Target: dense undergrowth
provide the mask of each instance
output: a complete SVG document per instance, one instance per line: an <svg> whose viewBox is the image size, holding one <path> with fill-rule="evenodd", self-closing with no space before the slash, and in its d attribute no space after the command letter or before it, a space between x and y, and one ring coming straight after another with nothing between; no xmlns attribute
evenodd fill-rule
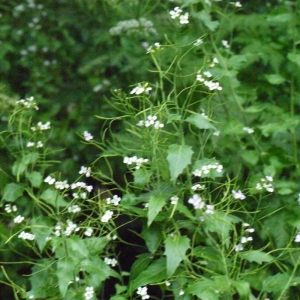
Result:
<svg viewBox="0 0 300 300"><path fill-rule="evenodd" d="M28 0L21 3L17 1L1 1L0 38L2 48L0 66L0 109L1 113L0 150L0 233L1 297L8 299L184 299L298 299L300 279L299 258L300 227L299 150L300 63L299 40L299 3L292 1L261 1L233 2L217 0L146 1L40 1Z"/></svg>

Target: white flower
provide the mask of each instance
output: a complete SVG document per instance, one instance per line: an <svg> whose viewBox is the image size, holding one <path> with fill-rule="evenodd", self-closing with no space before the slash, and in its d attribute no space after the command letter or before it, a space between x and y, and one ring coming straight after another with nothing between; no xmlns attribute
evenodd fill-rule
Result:
<svg viewBox="0 0 300 300"><path fill-rule="evenodd" d="M241 190L235 191L234 189L232 192L234 199L237 199L244 200L246 197L242 192Z"/></svg>
<svg viewBox="0 0 300 300"><path fill-rule="evenodd" d="M109 210L107 210L101 218L101 222L106 223L111 219L113 215L113 211Z"/></svg>
<svg viewBox="0 0 300 300"><path fill-rule="evenodd" d="M119 196L115 195L114 194L113 198L107 198L106 200L107 204L112 204L116 206L118 206L119 202L120 204L121 198Z"/></svg>
<svg viewBox="0 0 300 300"><path fill-rule="evenodd" d="M244 231L246 232L252 233L256 230L254 228L249 228Z"/></svg>
<svg viewBox="0 0 300 300"><path fill-rule="evenodd" d="M272 183L273 181L273 177L271 176L266 176L265 178L261 178L261 182L256 184L256 189L259 190L265 189L267 191L271 193L274 192L274 188Z"/></svg>
<svg viewBox="0 0 300 300"><path fill-rule="evenodd" d="M94 139L93 138L93 137L88 131L84 131L83 133L84 137L84 140L87 141Z"/></svg>
<svg viewBox="0 0 300 300"><path fill-rule="evenodd" d="M180 20L180 24L188 24L189 22L188 18L189 20L189 15L190 14L186 13L185 14L180 16L179 18Z"/></svg>
<svg viewBox="0 0 300 300"><path fill-rule="evenodd" d="M94 294L94 288L92 287L86 287L84 295L85 299L85 300L89 300L93 298Z"/></svg>
<svg viewBox="0 0 300 300"><path fill-rule="evenodd" d="M117 260L114 258L107 258L107 256L104 260L104 262L108 265L112 265L110 266L115 267L117 263Z"/></svg>
<svg viewBox="0 0 300 300"><path fill-rule="evenodd" d="M148 94L149 94L149 93L152 89L152 87L148 87L148 83L143 84L143 86L141 83L137 83L139 84L134 88L132 90L130 93L130 94L134 94L139 95L143 93Z"/></svg>
<svg viewBox="0 0 300 300"><path fill-rule="evenodd" d="M150 297L147 293L147 288L146 286L144 287L138 287L137 292L137 294L141 296L142 300L149 299Z"/></svg>
<svg viewBox="0 0 300 300"><path fill-rule="evenodd" d="M300 232L298 232L296 236L294 241L296 242L300 242Z"/></svg>
<svg viewBox="0 0 300 300"><path fill-rule="evenodd" d="M67 220L67 226L64 232L64 233L66 236L70 236L73 232L75 232L79 231L79 229L77 225L70 220Z"/></svg>
<svg viewBox="0 0 300 300"><path fill-rule="evenodd" d="M253 240L253 238L251 237L243 237L242 236L241 241L242 244Z"/></svg>
<svg viewBox="0 0 300 300"><path fill-rule="evenodd" d="M61 190L69 188L69 185L66 180L64 181L56 181L55 184L55 188Z"/></svg>
<svg viewBox="0 0 300 300"><path fill-rule="evenodd" d="M93 232L93 229L90 227L89 227L85 230L84 235L85 235L89 237L92 236Z"/></svg>
<svg viewBox="0 0 300 300"><path fill-rule="evenodd" d="M68 212L71 213L76 213L81 211L81 208L77 205L72 205L68 207Z"/></svg>
<svg viewBox="0 0 300 300"><path fill-rule="evenodd" d="M237 2L230 2L230 4L234 5L236 7L242 7L242 5L239 1Z"/></svg>
<svg viewBox="0 0 300 300"><path fill-rule="evenodd" d="M193 205L195 209L202 209L205 205L205 204L202 200L202 199L198 194L194 194L193 197L188 200L188 204L189 203Z"/></svg>
<svg viewBox="0 0 300 300"><path fill-rule="evenodd" d="M33 234L22 231L19 235L18 238L20 238L24 240L34 240L35 238L35 236Z"/></svg>
<svg viewBox="0 0 300 300"><path fill-rule="evenodd" d="M171 11L169 13L171 18L174 19L180 17L181 12L182 14L182 9L178 8L180 7L176 7Z"/></svg>
<svg viewBox="0 0 300 300"><path fill-rule="evenodd" d="M238 244L234 246L235 251L238 252L243 250L244 249L242 244Z"/></svg>
<svg viewBox="0 0 300 300"><path fill-rule="evenodd" d="M12 211L16 212L17 210L17 206L15 205L11 206L11 204L5 204L4 210L8 213L11 213Z"/></svg>
<svg viewBox="0 0 300 300"><path fill-rule="evenodd" d="M199 190L204 190L205 189L205 185L197 184L194 185L190 188L194 191Z"/></svg>
<svg viewBox="0 0 300 300"><path fill-rule="evenodd" d="M179 199L177 196L172 196L171 199L171 203L172 205L176 205Z"/></svg>
<svg viewBox="0 0 300 300"><path fill-rule="evenodd" d="M50 185L54 184L56 180L55 179L55 178L50 177L52 176L47 176L44 181L45 182L49 184Z"/></svg>
<svg viewBox="0 0 300 300"><path fill-rule="evenodd" d="M32 147L36 144L33 142L28 142L26 146L26 147L30 148L28 147Z"/></svg>
<svg viewBox="0 0 300 300"><path fill-rule="evenodd" d="M24 217L20 215L16 217L15 217L13 221L15 222L13 223L21 223L24 219Z"/></svg>
<svg viewBox="0 0 300 300"><path fill-rule="evenodd" d="M38 141L36 147L38 148L42 148L44 146L42 142L43 141Z"/></svg>
<svg viewBox="0 0 300 300"><path fill-rule="evenodd" d="M125 164L130 165L134 163L136 164L135 169L140 169L140 168L143 163L147 163L148 161L148 159L139 158L136 156L132 156L134 157L125 157L123 161Z"/></svg>
<svg viewBox="0 0 300 300"><path fill-rule="evenodd" d="M198 46L202 44L203 42L204 41L200 38L198 39L194 42L194 46Z"/></svg>
<svg viewBox="0 0 300 300"><path fill-rule="evenodd" d="M85 174L86 177L90 177L91 173L90 175L91 170L90 167L81 166L81 168L79 172L79 174Z"/></svg>
<svg viewBox="0 0 300 300"><path fill-rule="evenodd" d="M180 296L184 295L184 291L181 289L179 292L179 296Z"/></svg>
<svg viewBox="0 0 300 300"><path fill-rule="evenodd" d="M228 49L230 48L230 46L227 40L223 40L221 41L223 46Z"/></svg>
<svg viewBox="0 0 300 300"><path fill-rule="evenodd" d="M249 134L250 134L254 133L254 129L249 127L243 127L243 130L247 132Z"/></svg>
<svg viewBox="0 0 300 300"><path fill-rule="evenodd" d="M43 130L47 130L51 128L51 125L49 121L44 124L42 122L38 122L37 125L38 129ZM34 126L33 128L35 128Z"/></svg>
<svg viewBox="0 0 300 300"><path fill-rule="evenodd" d="M206 209L205 213L208 214L214 214L214 205L206 205Z"/></svg>

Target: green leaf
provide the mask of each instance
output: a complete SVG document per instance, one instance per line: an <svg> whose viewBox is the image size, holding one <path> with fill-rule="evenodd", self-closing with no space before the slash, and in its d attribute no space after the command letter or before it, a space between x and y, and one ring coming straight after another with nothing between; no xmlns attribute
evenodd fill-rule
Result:
<svg viewBox="0 0 300 300"><path fill-rule="evenodd" d="M53 224L52 223L48 217L41 216L37 216L32 218L31 223L32 224L31 228L32 232L35 236L35 240L37 244L40 251L42 252L47 242L47 239L50 235L52 231Z"/></svg>
<svg viewBox="0 0 300 300"><path fill-rule="evenodd" d="M242 300L247 300L249 299L250 291L251 293L250 285L249 283L245 281L240 280L238 281L234 281L232 284L236 289L239 295L239 299Z"/></svg>
<svg viewBox="0 0 300 300"><path fill-rule="evenodd" d="M277 85L281 84L285 82L285 80L281 75L277 74L268 74L270 75L265 75L265 77L269 83L273 85Z"/></svg>
<svg viewBox="0 0 300 300"><path fill-rule="evenodd" d="M200 114L194 114L185 119L185 121L189 122L191 124L195 125L197 128L202 129L210 129L217 130L215 126L206 118Z"/></svg>
<svg viewBox="0 0 300 300"><path fill-rule="evenodd" d="M166 279L166 259L162 257L151 264L145 269L139 273L137 277L132 281L130 281L129 293L132 294L138 287L160 282Z"/></svg>
<svg viewBox="0 0 300 300"><path fill-rule="evenodd" d="M242 150L241 153L242 158L248 163L253 166L256 165L259 159L259 152L256 150Z"/></svg>
<svg viewBox="0 0 300 300"><path fill-rule="evenodd" d="M298 54L290 52L289 54L288 52L287 58L292 62L296 64L300 67L300 54Z"/></svg>
<svg viewBox="0 0 300 300"><path fill-rule="evenodd" d="M30 182L33 187L39 188L43 180L43 178L41 174L42 173L36 172L38 171L34 171L26 175L27 178Z"/></svg>
<svg viewBox="0 0 300 300"><path fill-rule="evenodd" d="M15 183L10 183L5 186L3 195L2 199L8 202L13 202L17 199L22 196L24 191L24 187Z"/></svg>
<svg viewBox="0 0 300 300"><path fill-rule="evenodd" d="M40 199L44 200L45 202L53 206L54 207L61 206L59 207L64 207L68 205L68 204L60 194L59 191L50 189L47 189L41 194Z"/></svg>
<svg viewBox="0 0 300 300"><path fill-rule="evenodd" d="M219 296L216 292L219 288L219 286L212 280L204 278L201 278L201 282L200 280L189 285L185 292L188 294L196 295L199 299L204 300L218 300Z"/></svg>
<svg viewBox="0 0 300 300"><path fill-rule="evenodd" d="M108 244L109 240L107 237L91 237L84 239L85 245L90 255L98 255L102 253L104 248Z"/></svg>
<svg viewBox="0 0 300 300"><path fill-rule="evenodd" d="M152 171L141 168L137 170L136 169L133 173L134 179L134 185L140 188L142 188L149 184L152 173Z"/></svg>
<svg viewBox="0 0 300 300"><path fill-rule="evenodd" d="M249 251L241 253L239 253L239 255L241 258L246 260L250 262L255 262L259 264L261 264L264 262L270 262L274 260L275 258L271 255L267 253L261 251L255 250L249 250Z"/></svg>
<svg viewBox="0 0 300 300"><path fill-rule="evenodd" d="M284 23L290 21L292 18L292 14L288 13L283 13L281 14L271 15L266 18L267 22L282 23Z"/></svg>
<svg viewBox="0 0 300 300"><path fill-rule="evenodd" d="M206 27L212 31L216 31L214 30L219 26L219 22L217 21L212 21L211 18L210 14L207 11L203 10L197 13L194 13L193 16L203 22Z"/></svg>
<svg viewBox="0 0 300 300"><path fill-rule="evenodd" d="M163 230L163 226L157 223L154 223L149 227L144 226L143 230L141 234L141 235L145 241L148 248L151 253L155 253L155 252L159 246L163 238L163 233L162 235Z"/></svg>
<svg viewBox="0 0 300 300"><path fill-rule="evenodd" d="M153 258L152 254L148 253L144 253L144 254L139 255L132 266L130 272L130 280L128 281L132 282L140 273L146 269L151 262Z"/></svg>
<svg viewBox="0 0 300 300"><path fill-rule="evenodd" d="M60 292L62 297L64 297L67 291L69 284L69 282L73 280L76 274L75 273L75 269L76 265L70 257L64 257L66 258L59 259L57 263L57 272L59 287Z"/></svg>
<svg viewBox="0 0 300 300"><path fill-rule="evenodd" d="M173 144L169 146L168 151L167 160L169 164L169 169L171 176L171 180L175 181L177 178L187 166L187 165L191 163L191 158L193 153L192 148L191 146L183 145Z"/></svg>
<svg viewBox="0 0 300 300"><path fill-rule="evenodd" d="M168 236L165 241L165 250L164 254L166 255L167 259L167 277L171 277L173 275L180 263L185 257L186 252L190 247L190 241L188 237L176 235L172 237Z"/></svg>
<svg viewBox="0 0 300 300"><path fill-rule="evenodd" d="M164 206L166 201L164 197L154 195L152 196L151 196L149 200L148 213L148 220L147 225L150 226L153 221L158 214L161 210L163 206Z"/></svg>
<svg viewBox="0 0 300 300"><path fill-rule="evenodd" d="M289 275L286 273L280 274L282 273L279 273L273 276L270 276L264 280L263 281L262 291L269 292L274 292L283 290L283 289L289 287L287 286L290 282L290 275Z"/></svg>

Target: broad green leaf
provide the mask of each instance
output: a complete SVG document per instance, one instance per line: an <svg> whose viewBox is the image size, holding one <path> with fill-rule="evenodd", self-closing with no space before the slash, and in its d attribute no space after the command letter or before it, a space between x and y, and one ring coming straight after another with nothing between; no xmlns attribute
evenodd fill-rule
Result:
<svg viewBox="0 0 300 300"><path fill-rule="evenodd" d="M84 238L84 242L88 251L90 255L98 255L102 253L104 248L108 244L109 240L107 237L90 237L85 239Z"/></svg>
<svg viewBox="0 0 300 300"><path fill-rule="evenodd" d="M73 235L66 240L66 246L68 249L68 255L75 261L77 258L78 260L87 257L89 254L89 252L83 239L78 236L74 235Z"/></svg>
<svg viewBox="0 0 300 300"><path fill-rule="evenodd" d="M281 14L271 15L266 18L266 21L269 22L280 23L284 23L290 21L292 18L292 14L288 13L283 13Z"/></svg>
<svg viewBox="0 0 300 300"><path fill-rule="evenodd" d="M288 52L287 58L292 62L296 64L300 67L300 54L298 54L290 52L289 54Z"/></svg>
<svg viewBox="0 0 300 300"><path fill-rule="evenodd" d="M44 200L45 202L53 206L54 207L59 207L57 206L64 207L68 205L68 204L64 199L59 192L60 191L49 189L47 189L41 194L40 199Z"/></svg>
<svg viewBox="0 0 300 300"><path fill-rule="evenodd" d="M38 171L34 171L26 175L27 178L30 182L33 187L39 188L43 180L43 178L41 174L42 173L36 172Z"/></svg>
<svg viewBox="0 0 300 300"><path fill-rule="evenodd" d="M153 255L149 253L145 253L138 256L131 268L130 273L130 282L131 282L143 271L148 267L151 262L153 258Z"/></svg>
<svg viewBox="0 0 300 300"><path fill-rule="evenodd" d="M3 197L2 199L8 202L13 202L17 199L22 196L24 191L24 187L15 183L10 183L6 185L4 189Z"/></svg>
<svg viewBox="0 0 300 300"><path fill-rule="evenodd" d="M137 187L142 188L149 184L152 173L150 170L146 170L146 169L141 168L137 170L136 169L133 173L134 179L134 185Z"/></svg>
<svg viewBox="0 0 300 300"><path fill-rule="evenodd" d="M289 275L286 273L279 273L273 276L270 276L264 280L263 281L262 291L269 292L269 293L272 292L280 291L289 286L286 286L291 283L290 279L290 275Z"/></svg>
<svg viewBox="0 0 300 300"><path fill-rule="evenodd" d="M177 114L169 114L168 117L167 124L174 122L172 121L177 121L181 120L181 115Z"/></svg>
<svg viewBox="0 0 300 300"><path fill-rule="evenodd" d="M162 235L163 229L163 228L160 224L156 223L154 223L149 227L144 226L143 230L141 234L141 235L145 241L148 248L151 253L155 253L155 252L159 246L163 238L163 233Z"/></svg>
<svg viewBox="0 0 300 300"><path fill-rule="evenodd" d="M277 85L281 84L285 82L285 80L281 75L277 74L267 74L269 75L265 75L265 77L269 83L273 85Z"/></svg>
<svg viewBox="0 0 300 300"><path fill-rule="evenodd" d="M156 195L152 195L149 200L148 213L148 218L147 225L150 226L154 220L165 204L166 203L166 199L163 197Z"/></svg>
<svg viewBox="0 0 300 300"><path fill-rule="evenodd" d="M241 253L239 253L239 255L241 258L246 260L250 262L255 262L259 264L261 264L264 262L270 262L274 260L275 258L271 255L267 253L261 251L255 250L249 250L249 251Z"/></svg>
<svg viewBox="0 0 300 300"><path fill-rule="evenodd" d="M158 283L166 279L166 259L162 257L151 264L145 269L139 273L137 277L134 280L130 281L130 285L129 292L131 295L138 287L143 286L154 283Z"/></svg>
<svg viewBox="0 0 300 300"><path fill-rule="evenodd" d="M62 297L64 297L67 291L70 281L74 280L75 274L76 276L75 271L77 263L74 262L71 258L67 257L58 260L57 265L57 273L59 288Z"/></svg>
<svg viewBox="0 0 300 300"><path fill-rule="evenodd" d="M256 150L242 150L241 153L242 158L248 163L253 166L256 165L259 159L259 152ZM267 174L269 174L268 172Z"/></svg>
<svg viewBox="0 0 300 300"><path fill-rule="evenodd" d="M199 114L194 114L185 119L185 121L189 122L191 124L195 125L197 128L202 129L210 129L217 130L215 126L206 118L203 115Z"/></svg>
<svg viewBox="0 0 300 300"><path fill-rule="evenodd" d="M197 13L194 13L193 16L203 22L206 27L212 31L216 31L215 30L219 25L219 21L212 21L211 18L210 14L207 11L203 10Z"/></svg>
<svg viewBox="0 0 300 300"><path fill-rule="evenodd" d="M251 292L250 285L248 282L241 280L237 281L232 282L232 284L235 288L237 291L239 295L239 299L242 300L248 300Z"/></svg>
<svg viewBox="0 0 300 300"><path fill-rule="evenodd" d="M188 237L175 235L176 236L170 237L172 236L168 236L165 241L165 250L164 254L166 255L167 261L167 276L168 278L172 276L176 270L180 263L185 257L186 252L190 247L190 241Z"/></svg>
<svg viewBox="0 0 300 300"><path fill-rule="evenodd" d="M168 151L167 160L169 164L169 169L171 176L171 181L175 181L177 178L182 172L191 162L191 158L193 153L192 148L191 146L183 145L173 144L169 146Z"/></svg>
<svg viewBox="0 0 300 300"><path fill-rule="evenodd" d="M212 280L204 278L201 278L201 280L195 282L189 285L186 291L187 294L191 294L197 296L199 299L204 300L218 300L220 296L216 292L219 288L219 286Z"/></svg>
<svg viewBox="0 0 300 300"><path fill-rule="evenodd" d="M35 240L38 246L40 251L42 252L47 242L47 239L50 235L52 231L53 224L52 223L48 217L40 216L36 216L31 219L31 225L32 223L31 230L32 232L35 236Z"/></svg>

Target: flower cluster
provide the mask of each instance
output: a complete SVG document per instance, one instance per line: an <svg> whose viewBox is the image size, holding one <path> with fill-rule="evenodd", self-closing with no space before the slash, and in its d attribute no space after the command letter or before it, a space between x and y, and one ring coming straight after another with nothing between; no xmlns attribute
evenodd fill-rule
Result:
<svg viewBox="0 0 300 300"><path fill-rule="evenodd" d="M139 95L143 93L148 94L149 94L149 93L152 89L152 87L150 87L149 88L148 83L141 84L143 83L138 83L138 85L134 88L131 90L130 94L132 94Z"/></svg>
<svg viewBox="0 0 300 300"><path fill-rule="evenodd" d="M94 288L92 287L86 287L84 295L85 300L89 300L93 298L94 294Z"/></svg>
<svg viewBox="0 0 300 300"><path fill-rule="evenodd" d="M234 248L236 252L242 251L244 249L243 244L245 244L245 243L253 241L253 238L250 236L243 236L241 239L240 243L236 245L235 246ZM245 231L245 233L252 233L256 230L253 228L247 228ZM249 227L250 225L251 224L245 223L243 223L243 227Z"/></svg>
<svg viewBox="0 0 300 300"><path fill-rule="evenodd" d="M35 108L33 109L37 110L39 109L35 101L34 102L34 97L28 97L30 98L22 99L16 102L18 104L22 105L27 108Z"/></svg>
<svg viewBox="0 0 300 300"><path fill-rule="evenodd" d="M87 177L90 177L91 175L91 171L90 167L81 166L81 170L80 168L79 174L83 174Z"/></svg>
<svg viewBox="0 0 300 300"><path fill-rule="evenodd" d="M107 198L106 201L107 204L113 204L114 206L118 206L121 200L121 198L119 196L115 195L111 198Z"/></svg>
<svg viewBox="0 0 300 300"><path fill-rule="evenodd" d="M212 74L208 71L204 71L202 75L200 71L199 71L196 76L196 80L203 83L208 89L212 91L213 90L222 90L222 88L219 83L220 82L216 82L208 79L212 77Z"/></svg>
<svg viewBox="0 0 300 300"><path fill-rule="evenodd" d="M107 258L107 256L104 260L104 262L108 265L112 265L110 266L115 267L117 263L117 260L114 258Z"/></svg>
<svg viewBox="0 0 300 300"><path fill-rule="evenodd" d="M135 125L139 126L143 126L148 127L153 126L155 130L156 129L159 129L164 127L164 124L157 120L157 116L153 116L151 115L149 116L148 116L146 120L141 120Z"/></svg>
<svg viewBox="0 0 300 300"><path fill-rule="evenodd" d="M113 211L109 210L107 210L101 218L101 222L105 223L110 222L108 221L112 218L113 214Z"/></svg>
<svg viewBox="0 0 300 300"><path fill-rule="evenodd" d="M194 194L190 199L189 197L188 203L192 204L193 205L195 209L201 209L205 208L206 209L205 212L207 214L214 214L214 206L212 205L206 205L204 201L202 199L198 194Z"/></svg>
<svg viewBox="0 0 300 300"><path fill-rule="evenodd" d="M85 141L89 141L93 139L93 135L88 132L89 131L84 131L83 133L84 139Z"/></svg>
<svg viewBox="0 0 300 300"><path fill-rule="evenodd" d="M178 196L173 196L170 198L171 202L172 205L176 205L177 204L179 199Z"/></svg>
<svg viewBox="0 0 300 300"><path fill-rule="evenodd" d="M92 236L93 232L93 229L90 227L89 227L85 230L84 235L85 235L89 237Z"/></svg>
<svg viewBox="0 0 300 300"><path fill-rule="evenodd" d="M34 240L35 238L34 234L29 233L24 231L22 231L18 236L18 238L20 238L24 240Z"/></svg>
<svg viewBox="0 0 300 300"><path fill-rule="evenodd" d="M67 225L66 223L65 230L64 229L63 233L65 236L69 236L74 232L76 232L80 230L81 229L77 226L78 225L74 223L70 220L67 220ZM59 224L57 224L54 228L54 235L56 236L60 236L62 231L62 226Z"/></svg>
<svg viewBox="0 0 300 300"><path fill-rule="evenodd" d="M81 190L81 189L85 189L87 192L91 192L93 190L93 186L92 185L88 185L84 182L75 182L77 183L72 183L71 185L71 189L75 189L77 188ZM76 198L76 195L75 197L73 193L73 197ZM83 198L82 196L81 198Z"/></svg>
<svg viewBox="0 0 300 300"><path fill-rule="evenodd" d="M174 8L174 9L169 12L170 16L172 19L176 19L179 18L180 25L181 24L188 24L189 22L189 15L188 13L182 14L182 12L183 12L181 8L177 7Z"/></svg>
<svg viewBox="0 0 300 300"><path fill-rule="evenodd" d="M196 184L191 187L191 188L193 191L200 190L204 190L205 188L205 186L200 184Z"/></svg>
<svg viewBox="0 0 300 300"><path fill-rule="evenodd" d="M149 299L150 297L147 293L147 288L146 286L144 287L138 287L138 288L136 293L141 296L142 300Z"/></svg>
<svg viewBox="0 0 300 300"><path fill-rule="evenodd" d="M236 190L232 190L232 192L234 199L237 199L244 200L246 197L242 192L241 190L235 191Z"/></svg>
<svg viewBox="0 0 300 300"><path fill-rule="evenodd" d="M127 35L136 35L143 36L147 37L152 34L157 34L157 32L152 21L148 20L147 19L142 17L143 18L136 19L132 19L118 22L116 26L109 29L109 31L110 35L115 36L119 36L125 33Z"/></svg>
<svg viewBox="0 0 300 300"><path fill-rule="evenodd" d="M140 168L143 163L146 163L150 160L142 158L138 158L137 156L132 156L134 157L125 157L123 161L125 164L130 165L134 163L136 164L135 169L140 169Z"/></svg>
<svg viewBox="0 0 300 300"><path fill-rule="evenodd" d="M162 48L160 43L157 42L153 44L155 45L153 46L147 47L147 54L150 53L152 53L158 50L161 50ZM146 45L148 46L148 44Z"/></svg>
<svg viewBox="0 0 300 300"><path fill-rule="evenodd" d="M256 184L256 189L259 190L265 189L267 191L271 193L274 192L274 188L272 183L273 181L273 177L271 176L266 176L265 178L261 178L260 182Z"/></svg>
<svg viewBox="0 0 300 300"><path fill-rule="evenodd" d="M18 215L18 216L14 218L13 222L16 223L21 223L24 219L24 217L20 215Z"/></svg>
<svg viewBox="0 0 300 300"><path fill-rule="evenodd" d="M17 207L16 205L12 205L9 203L10 204L5 204L4 210L8 213L15 212L17 211Z"/></svg>
<svg viewBox="0 0 300 300"><path fill-rule="evenodd" d="M219 173L222 173L223 169L223 165L220 165L220 164L216 162L217 163L206 165L207 166L202 166L201 169L195 169L197 170L193 171L193 175L199 177L206 177L206 175L208 175L213 171L215 171Z"/></svg>
<svg viewBox="0 0 300 300"><path fill-rule="evenodd" d="M39 141L36 143L29 141L26 145L27 148L30 148L36 146L36 148L42 148L44 145L42 141Z"/></svg>
<svg viewBox="0 0 300 300"><path fill-rule="evenodd" d="M33 131L40 130L40 131L49 130L51 128L51 124L49 121L44 124L42 122L38 122L37 125L38 126L35 126L31 127L32 132Z"/></svg>
<svg viewBox="0 0 300 300"><path fill-rule="evenodd" d="M254 133L254 129L249 127L243 127L243 130L249 134L250 134Z"/></svg>
<svg viewBox="0 0 300 300"><path fill-rule="evenodd" d="M76 205L72 205L68 207L68 212L71 213L77 213L81 211L81 209L78 205L74 204Z"/></svg>

